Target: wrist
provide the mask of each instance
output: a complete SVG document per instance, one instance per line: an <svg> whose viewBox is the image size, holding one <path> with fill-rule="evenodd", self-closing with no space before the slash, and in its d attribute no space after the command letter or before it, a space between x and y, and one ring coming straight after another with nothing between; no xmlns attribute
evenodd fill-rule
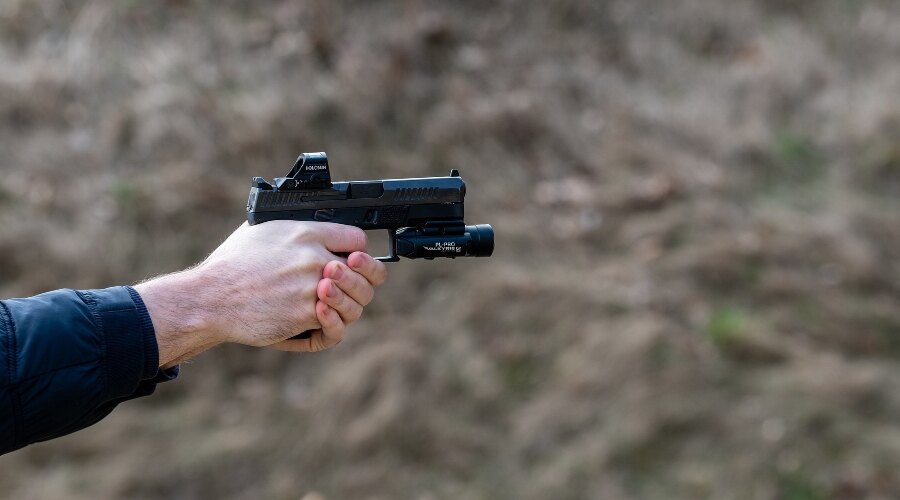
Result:
<svg viewBox="0 0 900 500"><path fill-rule="evenodd" d="M220 339L214 316L210 312L209 301L203 298L209 289L204 283L205 275L193 269L160 277L134 286L135 290L139 293L147 309L154 327L159 353L159 363L161 368L169 368L220 343L225 339Z"/></svg>

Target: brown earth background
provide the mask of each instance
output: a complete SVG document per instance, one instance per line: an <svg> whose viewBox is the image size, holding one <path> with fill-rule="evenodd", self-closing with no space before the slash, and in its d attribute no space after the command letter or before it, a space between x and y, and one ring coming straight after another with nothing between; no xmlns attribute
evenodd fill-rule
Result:
<svg viewBox="0 0 900 500"><path fill-rule="evenodd" d="M243 220L250 176L282 176L300 151L327 151L338 180L439 175L458 167L468 183L468 222L494 224L498 248L491 259L398 263L346 342L326 354L296 355L230 345L202 355L149 399L127 403L91 429L0 458L0 496L7 498L262 499L883 499L900 497L900 8L896 1L646 0L456 2L2 0L0 9L0 297L22 296L61 287L88 288L130 283L197 263Z"/></svg>

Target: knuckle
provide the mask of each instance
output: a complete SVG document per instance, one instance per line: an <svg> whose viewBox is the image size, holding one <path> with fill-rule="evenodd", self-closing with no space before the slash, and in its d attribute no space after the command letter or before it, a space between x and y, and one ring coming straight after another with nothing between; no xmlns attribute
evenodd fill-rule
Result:
<svg viewBox="0 0 900 500"><path fill-rule="evenodd" d="M357 240L358 247L362 250L366 250L368 243L368 237L364 230L356 227L357 231L356 230L358 241Z"/></svg>
<svg viewBox="0 0 900 500"><path fill-rule="evenodd" d="M348 279L347 285L354 296L363 294L365 293L365 289L368 285L366 278L357 274Z"/></svg>
<svg viewBox="0 0 900 500"><path fill-rule="evenodd" d="M303 224L296 228L292 235L292 240L297 243L306 243L312 240L315 233L315 229L306 224Z"/></svg>
<svg viewBox="0 0 900 500"><path fill-rule="evenodd" d="M317 270L322 270L329 261L328 255L324 248L319 248L313 249L311 248L303 253L302 257L297 261L303 264L302 265L308 269L311 268Z"/></svg>
<svg viewBox="0 0 900 500"><path fill-rule="evenodd" d="M334 330L335 328L339 327L341 323L339 315L336 310L329 311L325 310L327 311L323 315L323 319L322 323L324 327L330 330Z"/></svg>
<svg viewBox="0 0 900 500"><path fill-rule="evenodd" d="M343 242L343 244L352 243L352 248L362 250L366 248L367 238L365 231L355 226L332 223L323 223L319 225L322 232L322 237L337 242Z"/></svg>
<svg viewBox="0 0 900 500"><path fill-rule="evenodd" d="M365 286L361 291L360 296L361 294L362 301L361 305L364 306L368 305L374 298L374 288L370 286Z"/></svg>
<svg viewBox="0 0 900 500"><path fill-rule="evenodd" d="M353 299L346 294L342 294L340 301L340 308L341 312L350 313L354 310L354 306L357 305Z"/></svg>
<svg viewBox="0 0 900 500"><path fill-rule="evenodd" d="M345 331L343 323L338 322L338 324L333 327L329 328L325 331L323 336L327 337L330 344L336 343L341 341L344 337Z"/></svg>
<svg viewBox="0 0 900 500"><path fill-rule="evenodd" d="M315 253L313 260L314 263L318 268L323 269L331 260L331 254L329 253L324 248L320 251Z"/></svg>
<svg viewBox="0 0 900 500"><path fill-rule="evenodd" d="M346 324L352 322L357 310L360 306L351 299L347 298L342 300L340 304L334 307L336 315L335 313L331 319L334 322L332 327L342 327Z"/></svg>
<svg viewBox="0 0 900 500"><path fill-rule="evenodd" d="M318 297L318 282L310 280L309 282L305 283L301 286L298 299L298 303L302 305L301 311L304 317L311 314L315 315L314 304ZM310 309L307 308L310 304L314 306Z"/></svg>
<svg viewBox="0 0 900 500"><path fill-rule="evenodd" d="M362 249L366 249L367 240L367 236L364 230L360 228L353 226L345 226L349 236L353 239L354 245L357 248Z"/></svg>

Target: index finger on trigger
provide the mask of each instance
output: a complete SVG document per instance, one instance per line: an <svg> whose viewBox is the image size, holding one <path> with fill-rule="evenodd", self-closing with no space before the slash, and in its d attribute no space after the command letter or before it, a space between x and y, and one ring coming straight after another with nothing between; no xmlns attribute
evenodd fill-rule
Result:
<svg viewBox="0 0 900 500"><path fill-rule="evenodd" d="M365 231L357 227L341 224L323 222L318 224L320 233L323 237L322 242L329 251L335 254L347 254L358 251L365 251L367 243L367 237Z"/></svg>

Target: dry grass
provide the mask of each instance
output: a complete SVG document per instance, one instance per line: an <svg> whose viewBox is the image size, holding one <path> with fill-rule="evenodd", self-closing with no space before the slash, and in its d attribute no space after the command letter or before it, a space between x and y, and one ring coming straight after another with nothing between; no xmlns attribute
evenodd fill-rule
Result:
<svg viewBox="0 0 900 500"><path fill-rule="evenodd" d="M900 44L900 7L893 1L612 1L399 3L7 0L0 10L0 296L24 295L61 286L84 288L126 283L190 265L240 222L250 175L281 175L299 151L326 150L338 179L433 175L457 166L468 181L470 223L492 222L499 246L492 260L400 263L350 340L326 355L298 356L233 347L203 355L150 399L129 403L89 430L1 458L0 490L10 498L297 498L316 491L328 498L560 498L870 499L900 497L900 392Z"/></svg>

